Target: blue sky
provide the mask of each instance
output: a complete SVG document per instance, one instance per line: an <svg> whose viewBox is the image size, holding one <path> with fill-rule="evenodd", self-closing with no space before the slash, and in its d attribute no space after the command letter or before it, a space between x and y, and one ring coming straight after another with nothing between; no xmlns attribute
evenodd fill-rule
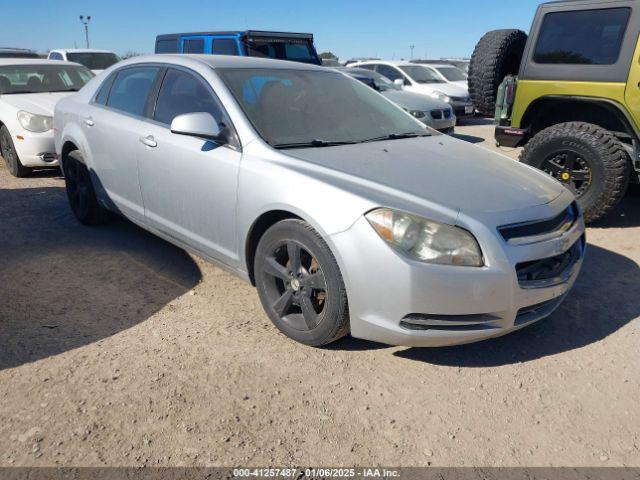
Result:
<svg viewBox="0 0 640 480"><path fill-rule="evenodd" d="M409 45L415 45L414 57L469 56L481 35L490 29L518 27L528 31L539 0L405 0L398 2L374 0L328 0L318 1L296 0L216 0L208 2L192 0L82 0L31 0L27 2L7 2L2 8L2 26L0 30L0 46L15 46L45 51L54 48L84 47L84 32L78 18L80 14L91 15L90 32L91 47L113 50L120 54L130 50L142 53L152 53L156 34L192 31L253 29L310 32L314 34L318 51L330 50L344 59L357 56L370 56L399 59L410 55Z"/></svg>

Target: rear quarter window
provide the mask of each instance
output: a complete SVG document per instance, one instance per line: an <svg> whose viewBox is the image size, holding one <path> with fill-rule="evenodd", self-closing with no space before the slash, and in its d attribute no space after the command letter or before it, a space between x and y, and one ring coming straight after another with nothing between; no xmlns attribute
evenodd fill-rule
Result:
<svg viewBox="0 0 640 480"><path fill-rule="evenodd" d="M584 10L547 13L544 17L534 52L533 61L542 64L612 65L617 62L631 12L631 8L610 8L606 9Z"/></svg>

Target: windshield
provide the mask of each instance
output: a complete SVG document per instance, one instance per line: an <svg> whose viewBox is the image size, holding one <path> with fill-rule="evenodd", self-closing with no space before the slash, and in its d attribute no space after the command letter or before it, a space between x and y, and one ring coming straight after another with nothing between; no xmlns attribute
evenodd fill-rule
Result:
<svg viewBox="0 0 640 480"><path fill-rule="evenodd" d="M437 74L428 68L418 65L402 65L398 67L403 71L414 81L420 84L435 83L446 83L442 79L437 76Z"/></svg>
<svg viewBox="0 0 640 480"><path fill-rule="evenodd" d="M4 51L0 50L0 58L42 58L38 54L34 52L22 51Z"/></svg>
<svg viewBox="0 0 640 480"><path fill-rule="evenodd" d="M315 64L320 64L313 45L307 40L303 40L280 38L267 38L263 39L251 39L246 42L248 52L248 56L286 60Z"/></svg>
<svg viewBox="0 0 640 480"><path fill-rule="evenodd" d="M91 71L84 67L79 66L67 65L8 65L0 66L0 94L34 93L68 91L76 91L83 87L94 75Z"/></svg>
<svg viewBox="0 0 640 480"><path fill-rule="evenodd" d="M437 67L437 69L447 80L452 81L466 81L468 77L465 72L456 67Z"/></svg>
<svg viewBox="0 0 640 480"><path fill-rule="evenodd" d="M105 52L78 52L74 53L67 53L67 57L68 61L79 63L92 70L103 70L111 66L120 60L118 56L113 53Z"/></svg>
<svg viewBox="0 0 640 480"><path fill-rule="evenodd" d="M293 70L277 69L216 69L260 135L271 145L282 148L296 144L303 146L323 146L327 143L356 143L402 135L427 135L427 128L370 88L355 80L334 71Z"/></svg>

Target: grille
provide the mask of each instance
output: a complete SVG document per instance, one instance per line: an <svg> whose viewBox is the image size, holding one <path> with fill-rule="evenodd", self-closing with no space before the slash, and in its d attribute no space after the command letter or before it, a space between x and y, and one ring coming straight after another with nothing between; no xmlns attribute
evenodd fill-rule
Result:
<svg viewBox="0 0 640 480"><path fill-rule="evenodd" d="M500 320L500 317L490 314L449 315L419 314L414 313L406 316L401 321L400 326L406 329L420 331L434 330L445 331L469 331L490 329L496 327L491 323Z"/></svg>
<svg viewBox="0 0 640 480"><path fill-rule="evenodd" d="M447 109L443 111L444 113L444 118L447 119L451 118L451 110L449 109Z"/></svg>
<svg viewBox="0 0 640 480"><path fill-rule="evenodd" d="M524 288L538 288L547 287L562 283L566 281L573 265L582 255L583 245L584 241L582 237L570 248L565 252L555 256L533 261L523 262L516 265L516 272L520 286Z"/></svg>
<svg viewBox="0 0 640 480"><path fill-rule="evenodd" d="M438 120L443 119L444 116L443 112L444 111L439 109L435 109L430 112L432 118Z"/></svg>
<svg viewBox="0 0 640 480"><path fill-rule="evenodd" d="M574 201L570 206L554 218L544 220L504 226L498 228L500 235L507 241L552 234L562 234L571 228L579 217L579 213L577 205Z"/></svg>
<svg viewBox="0 0 640 480"><path fill-rule="evenodd" d="M561 296L547 301L522 308L518 311L514 323L515 326L521 325L544 317L550 314L563 300L565 296Z"/></svg>

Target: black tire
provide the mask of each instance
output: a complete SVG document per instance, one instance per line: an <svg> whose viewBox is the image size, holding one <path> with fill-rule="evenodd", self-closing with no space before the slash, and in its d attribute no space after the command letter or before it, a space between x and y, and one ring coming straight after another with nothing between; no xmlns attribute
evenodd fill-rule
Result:
<svg viewBox="0 0 640 480"><path fill-rule="evenodd" d="M624 196L630 180L630 159L622 143L610 132L596 125L580 122L571 122L555 125L539 132L528 142L520 156L520 161L545 171L559 180L572 190L584 212L586 223L593 222L601 218L612 210Z"/></svg>
<svg viewBox="0 0 640 480"><path fill-rule="evenodd" d="M3 125L0 129L0 152L5 161L5 162L10 173L15 177L25 177L30 172L29 168L23 166L15 149L11 135L7 127Z"/></svg>
<svg viewBox="0 0 640 480"><path fill-rule="evenodd" d="M338 340L349 332L349 317L346 291L338 265L328 246L319 234L303 220L289 219L277 223L268 229L260 239L255 256L254 269L256 286L264 309L276 327L287 336L303 344L316 347L322 346Z"/></svg>
<svg viewBox="0 0 640 480"><path fill-rule="evenodd" d="M495 114L497 92L500 84L507 75L517 75L519 70L524 50L527 40L527 34L521 30L511 29L489 31L485 34L478 43L475 48L470 61L468 81L471 99L480 114L491 117Z"/></svg>
<svg viewBox="0 0 640 480"><path fill-rule="evenodd" d="M82 224L89 225L100 225L106 223L110 217L109 212L98 202L89 172L79 151L76 150L66 154L63 163L66 191L71 209L75 216Z"/></svg>

